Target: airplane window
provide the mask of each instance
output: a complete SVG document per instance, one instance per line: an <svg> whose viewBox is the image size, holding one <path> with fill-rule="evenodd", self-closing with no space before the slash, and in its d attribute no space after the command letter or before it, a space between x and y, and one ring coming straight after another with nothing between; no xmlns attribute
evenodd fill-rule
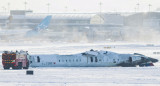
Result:
<svg viewBox="0 0 160 86"><path fill-rule="evenodd" d="M78 62L78 59L76 59L76 62Z"/></svg>
<svg viewBox="0 0 160 86"><path fill-rule="evenodd" d="M40 62L40 58L41 57L37 56L37 62Z"/></svg>
<svg viewBox="0 0 160 86"><path fill-rule="evenodd" d="M101 61L101 59L98 60Z"/></svg>
<svg viewBox="0 0 160 86"><path fill-rule="evenodd" d="M92 63L93 61L93 57L90 57L91 61Z"/></svg>
<svg viewBox="0 0 160 86"><path fill-rule="evenodd" d="M60 63L60 60L59 61Z"/></svg>
<svg viewBox="0 0 160 86"><path fill-rule="evenodd" d="M98 62L98 60L96 56L95 58L95 62Z"/></svg>
<svg viewBox="0 0 160 86"><path fill-rule="evenodd" d="M132 60L132 57L129 57L129 61L131 64Z"/></svg>
<svg viewBox="0 0 160 86"><path fill-rule="evenodd" d="M81 58L80 61L81 63Z"/></svg>
<svg viewBox="0 0 160 86"><path fill-rule="evenodd" d="M48 65L52 65L52 62L48 62Z"/></svg>
<svg viewBox="0 0 160 86"><path fill-rule="evenodd" d="M74 63L74 58L73 61Z"/></svg>
<svg viewBox="0 0 160 86"><path fill-rule="evenodd" d="M67 60L66 61L67 63Z"/></svg>

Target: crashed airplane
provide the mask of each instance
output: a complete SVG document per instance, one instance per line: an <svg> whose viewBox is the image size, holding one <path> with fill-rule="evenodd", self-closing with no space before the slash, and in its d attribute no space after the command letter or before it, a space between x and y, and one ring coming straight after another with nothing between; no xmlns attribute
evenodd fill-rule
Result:
<svg viewBox="0 0 160 86"><path fill-rule="evenodd" d="M141 54L136 53L132 54L120 54L108 51L103 51L92 50L81 53L70 55L59 55L55 54L49 55L31 55L29 59L30 59L30 66L33 67L113 67L117 66L126 67L136 67L137 65L141 66L140 65L150 62L152 65L150 66L153 66L153 63L158 62L158 60L150 57L145 56Z"/></svg>

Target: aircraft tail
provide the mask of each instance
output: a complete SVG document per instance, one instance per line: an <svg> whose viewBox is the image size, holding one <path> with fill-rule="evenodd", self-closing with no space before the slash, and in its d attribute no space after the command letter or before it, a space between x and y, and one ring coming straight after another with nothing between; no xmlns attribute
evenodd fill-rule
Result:
<svg viewBox="0 0 160 86"><path fill-rule="evenodd" d="M52 17L50 14L49 16L45 17L42 21L34 30L38 32L43 31L41 30L47 29Z"/></svg>

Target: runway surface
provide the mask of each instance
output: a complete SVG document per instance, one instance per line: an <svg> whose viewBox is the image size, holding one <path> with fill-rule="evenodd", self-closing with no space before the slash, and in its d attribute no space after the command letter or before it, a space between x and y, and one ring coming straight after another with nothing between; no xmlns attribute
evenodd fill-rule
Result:
<svg viewBox="0 0 160 86"><path fill-rule="evenodd" d="M52 67L42 68L36 67L38 68L31 68L30 66L29 70L33 70L34 71L34 75L26 75L26 70L3 70L2 64L0 63L0 86L104 86L108 85L115 86L159 86L160 84L160 62L156 63L154 67ZM16 50L14 49L20 50L20 49L24 50L28 50L30 54L43 54L41 53L48 54L73 54L77 53L84 52L91 49L98 50L104 50L111 51L119 53L140 53L145 55L148 56L160 59L160 54L157 52L160 52L160 46L158 45L137 44L125 43L89 43L83 44L85 43L79 44L73 43L71 44L65 43L59 44L61 43L51 43L53 44L49 44L39 45L41 44L33 45L17 45L11 44L0 46L0 52L2 53L3 50ZM1 58L0 57L0 62L1 62Z"/></svg>

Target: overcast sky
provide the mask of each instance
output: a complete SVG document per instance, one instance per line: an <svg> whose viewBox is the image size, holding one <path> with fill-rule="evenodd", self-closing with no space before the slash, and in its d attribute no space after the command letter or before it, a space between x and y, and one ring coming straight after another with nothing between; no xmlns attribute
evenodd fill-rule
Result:
<svg viewBox="0 0 160 86"><path fill-rule="evenodd" d="M8 11L8 7L11 10L24 10L25 8L24 2L26 1L27 3L26 8L32 10L36 13L47 13L48 11L48 7L47 3L49 3L49 12L53 13L56 12L83 12L87 13L92 12L100 12L100 7L99 3L101 2L102 4L101 6L102 12L129 12L142 11L146 12L149 11L149 4L151 5L150 8L151 11L155 11L158 8L160 8L160 0L0 0L0 12L4 12L6 8L6 11ZM139 4L139 5L136 4L140 3ZM9 2L9 7L8 5Z"/></svg>

